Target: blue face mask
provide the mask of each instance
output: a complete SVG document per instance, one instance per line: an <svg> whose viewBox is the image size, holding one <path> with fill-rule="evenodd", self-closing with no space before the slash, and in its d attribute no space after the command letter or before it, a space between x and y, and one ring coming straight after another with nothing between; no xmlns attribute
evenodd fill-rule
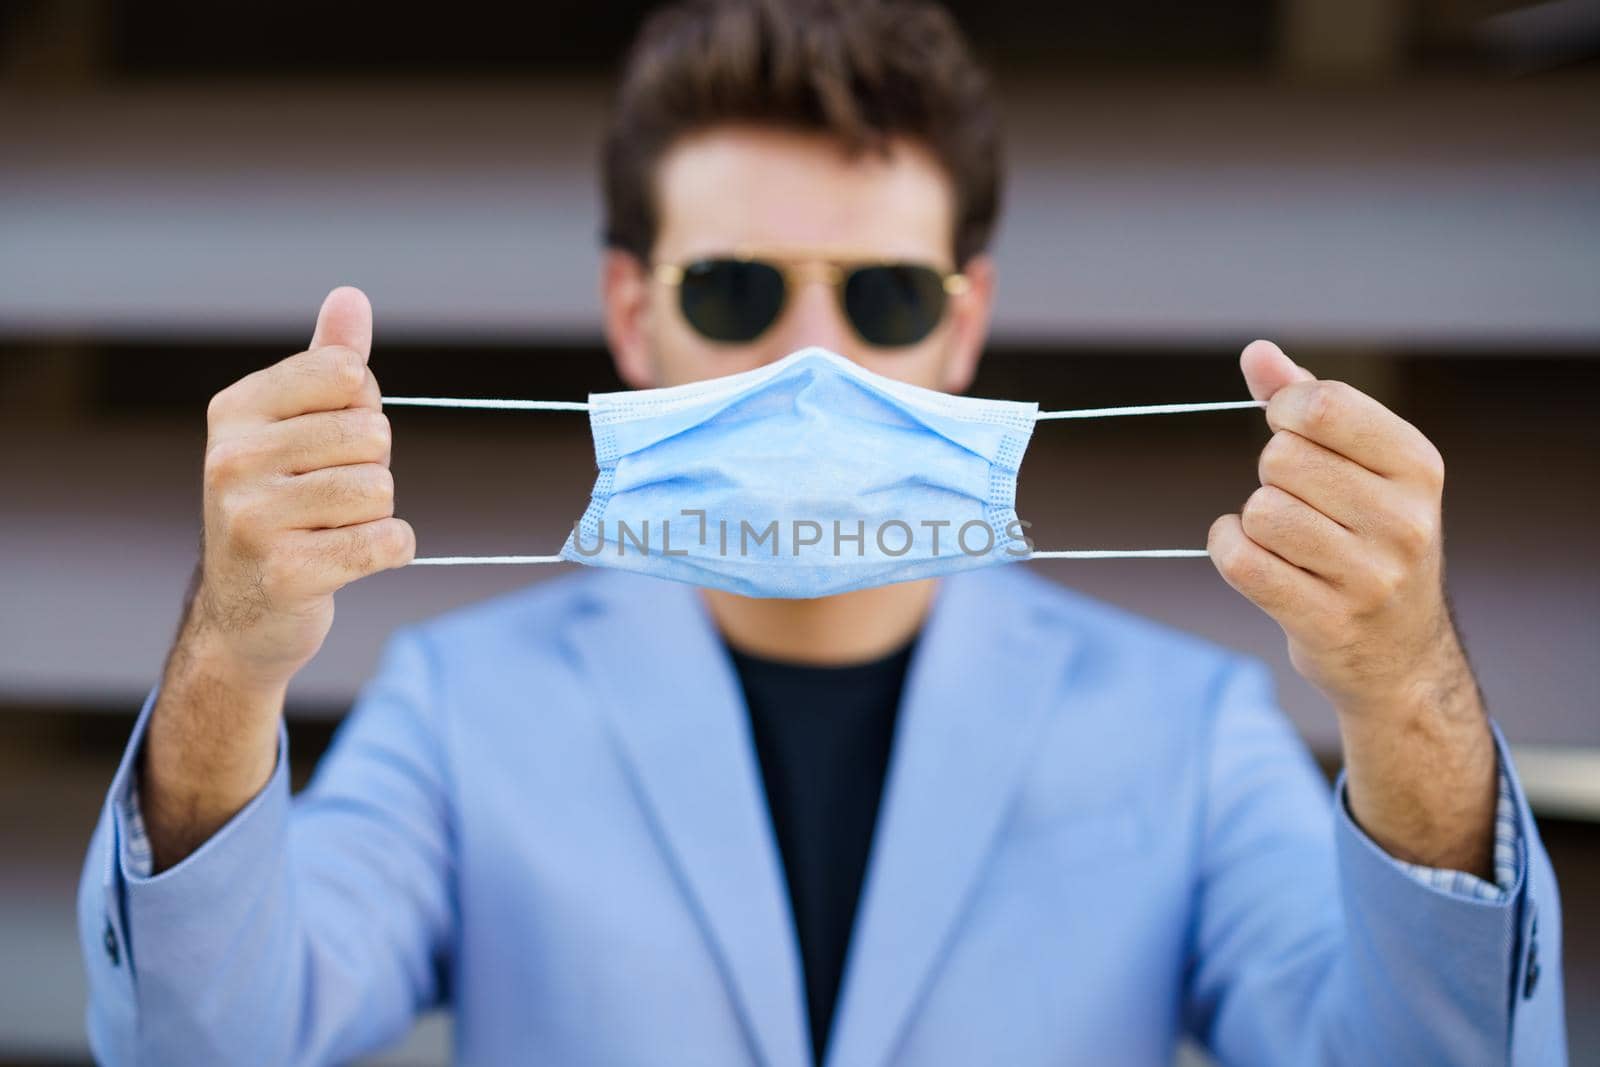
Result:
<svg viewBox="0 0 1600 1067"><path fill-rule="evenodd" d="M416 559L415 564L574 562L629 570L755 597L810 598L1029 558L1092 558L1110 556L1205 556L1204 549L1036 552L1014 507L1017 474L1036 420L1264 406L1252 401L1040 413L1035 403L954 396L887 378L815 346L746 372L667 388L592 394L588 403L384 397L389 405L588 410L599 472L589 505L557 556L437 557Z"/></svg>
<svg viewBox="0 0 1600 1067"><path fill-rule="evenodd" d="M1014 506L1017 473L1038 412L1033 403L952 396L883 377L825 349L809 348L744 373L674 387L591 395L589 413L599 472L589 507L560 552L566 560L633 570L755 597L815 597L962 570L1030 555Z"/></svg>

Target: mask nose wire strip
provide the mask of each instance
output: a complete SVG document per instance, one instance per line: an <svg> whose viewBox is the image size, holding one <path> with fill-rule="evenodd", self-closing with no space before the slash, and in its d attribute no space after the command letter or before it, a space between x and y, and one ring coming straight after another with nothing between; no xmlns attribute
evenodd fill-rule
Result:
<svg viewBox="0 0 1600 1067"><path fill-rule="evenodd" d="M1035 421L1107 418L1111 417L1193 413L1267 407L1266 401L1236 401L1142 405L1039 412ZM589 406L586 402L507 399L385 396L380 398L383 405L467 409L557 411L587 411ZM1109 550L1078 550L1034 551L1027 558L1088 560L1122 558L1202 558L1208 556L1206 549L1143 549ZM547 564L565 562L561 555L501 555L497 556L450 556L413 558L411 566L501 565Z"/></svg>

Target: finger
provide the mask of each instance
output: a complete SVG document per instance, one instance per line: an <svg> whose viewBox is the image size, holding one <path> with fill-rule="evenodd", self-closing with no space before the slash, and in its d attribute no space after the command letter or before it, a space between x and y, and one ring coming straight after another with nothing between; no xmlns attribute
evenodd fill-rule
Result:
<svg viewBox="0 0 1600 1067"><path fill-rule="evenodd" d="M1352 533L1303 501L1274 486L1267 485L1255 490L1240 511L1241 529L1252 541L1291 564L1336 585L1346 584L1359 567L1362 546Z"/></svg>
<svg viewBox="0 0 1600 1067"><path fill-rule="evenodd" d="M1276 432L1261 452L1258 462L1260 484L1274 486L1301 500L1346 528L1362 533L1375 533L1396 487L1368 469L1291 431Z"/></svg>
<svg viewBox="0 0 1600 1067"><path fill-rule="evenodd" d="M1383 476L1408 481L1431 479L1436 469L1442 481L1442 464L1435 449L1417 429L1371 397L1340 381L1316 381L1290 384L1274 394L1265 413L1273 430L1288 429Z"/></svg>
<svg viewBox="0 0 1600 1067"><path fill-rule="evenodd" d="M353 526L392 516L394 512L394 483L389 469L377 463L359 463L321 469L295 476L273 487L271 498L277 521L285 529L318 530Z"/></svg>
<svg viewBox="0 0 1600 1067"><path fill-rule="evenodd" d="M364 359L352 349L335 346L309 350L247 375L214 396L208 410L208 424L213 433L230 424L272 422L312 412L341 410L357 401L369 387L366 380L368 373Z"/></svg>
<svg viewBox="0 0 1600 1067"><path fill-rule="evenodd" d="M369 367L366 369L364 382L349 406L371 408L375 410L382 410L381 390L375 375Z"/></svg>
<svg viewBox="0 0 1600 1067"><path fill-rule="evenodd" d="M1297 382L1314 381L1314 376L1308 371L1294 363L1275 343L1265 340L1255 340L1245 347L1241 354L1240 365L1252 397L1257 400L1267 401L1284 386Z"/></svg>
<svg viewBox="0 0 1600 1067"><path fill-rule="evenodd" d="M391 428L387 416L370 408L358 407L336 411L305 414L265 426L257 432L264 468L275 473L294 475L329 467L368 462L387 464L391 442Z"/></svg>
<svg viewBox="0 0 1600 1067"><path fill-rule="evenodd" d="M366 381L355 399L350 405L351 409L369 409L382 415L382 401L380 387L374 373L368 368ZM383 416L383 429L384 447L378 461L386 467L391 462L392 436L387 416Z"/></svg>
<svg viewBox="0 0 1600 1067"><path fill-rule="evenodd" d="M349 582L381 570L405 566L415 556L415 536L410 524L400 518L388 517L365 523L332 529L300 532L301 547L320 564L319 584L330 593Z"/></svg>
<svg viewBox="0 0 1600 1067"><path fill-rule="evenodd" d="M341 286L332 290L326 297L320 308L309 349L333 346L349 348L359 353L364 363L370 356L372 337L372 312L369 300L361 290L351 286Z"/></svg>
<svg viewBox="0 0 1600 1067"><path fill-rule="evenodd" d="M1233 514L1220 517L1213 523L1208 536L1207 549L1219 573L1229 585L1279 621L1310 604L1323 600L1330 591L1328 584L1316 576L1297 567L1253 541L1243 530L1240 515Z"/></svg>

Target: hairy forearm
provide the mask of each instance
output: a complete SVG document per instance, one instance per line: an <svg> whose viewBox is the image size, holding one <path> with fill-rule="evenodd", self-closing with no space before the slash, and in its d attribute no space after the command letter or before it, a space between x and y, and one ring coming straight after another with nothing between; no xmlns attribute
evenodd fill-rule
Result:
<svg viewBox="0 0 1600 1067"><path fill-rule="evenodd" d="M161 688L147 728L140 770L140 804L156 872L172 866L194 851L260 791L275 769L278 724L283 706L286 686L249 680L229 662L190 613L165 666Z"/></svg>
<svg viewBox="0 0 1600 1067"><path fill-rule="evenodd" d="M1434 867L1464 871L1493 880L1493 841L1498 769L1495 747L1480 692L1459 643L1451 639L1436 662L1421 666L1408 687L1374 699L1372 705L1341 707L1339 719L1346 764L1348 798L1353 818L1380 846L1399 859Z"/></svg>

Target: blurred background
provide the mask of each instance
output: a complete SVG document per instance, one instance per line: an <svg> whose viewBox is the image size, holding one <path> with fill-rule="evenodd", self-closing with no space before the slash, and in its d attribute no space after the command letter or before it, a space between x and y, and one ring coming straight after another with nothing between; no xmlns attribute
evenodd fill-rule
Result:
<svg viewBox="0 0 1600 1067"><path fill-rule="evenodd" d="M294 0L223 5L188 0L6 0L0 27L0 1065L87 1063L73 893L86 839L134 715L158 675L195 556L205 401L229 381L305 347L322 296L341 282L364 287L376 310L375 370L386 392L574 399L617 386L598 332L597 145L610 79L647 3L457 1L414 20L368 7ZM1008 113L1010 175L999 241L999 317L976 393L1067 406L1242 398L1235 357L1252 337L1272 337L1312 371L1371 391L1431 435L1447 458L1448 581L1491 707L1512 743L1562 882L1573 1062L1600 1062L1600 330L1600 0L1227 0L965 1L950 5L998 76ZM1019 505L1041 547L1201 546L1211 517L1237 507L1255 484L1255 455L1267 434L1256 412L1043 426L1023 470ZM393 411L398 499L424 554L553 552L585 504L595 465L581 416ZM379 575L342 592L332 637L290 692L296 777L303 779L393 627L546 576L544 570L427 568ZM1277 669L1283 703L1330 774L1339 760L1332 712L1289 668L1280 632L1200 561L1039 563L1052 578L1262 657ZM434 1018L378 1063L446 1063L449 1020Z"/></svg>

